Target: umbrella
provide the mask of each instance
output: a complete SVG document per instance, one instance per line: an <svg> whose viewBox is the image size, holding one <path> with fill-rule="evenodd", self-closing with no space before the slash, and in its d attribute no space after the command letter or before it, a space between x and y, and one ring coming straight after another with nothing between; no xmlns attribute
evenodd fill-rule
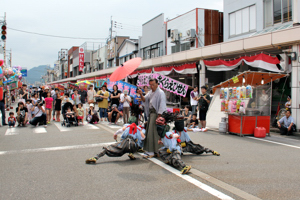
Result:
<svg viewBox="0 0 300 200"><path fill-rule="evenodd" d="M86 84L90 84L92 83L86 80L84 81L80 81L75 84L75 85Z"/></svg>
<svg viewBox="0 0 300 200"><path fill-rule="evenodd" d="M110 81L115 82L123 79L129 75L141 64L142 60L140 57L136 57L138 58L134 58L124 63L116 69L110 77Z"/></svg>

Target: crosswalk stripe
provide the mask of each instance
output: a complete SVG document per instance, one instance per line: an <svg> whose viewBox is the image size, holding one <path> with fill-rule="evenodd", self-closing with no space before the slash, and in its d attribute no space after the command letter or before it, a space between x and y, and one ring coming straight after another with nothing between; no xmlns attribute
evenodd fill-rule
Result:
<svg viewBox="0 0 300 200"><path fill-rule="evenodd" d="M8 128L6 131L5 135L18 135L19 134L16 128Z"/></svg>
<svg viewBox="0 0 300 200"><path fill-rule="evenodd" d="M56 122L54 123L56 127L60 130L60 132L72 131L72 128L60 125L62 124L58 122Z"/></svg>
<svg viewBox="0 0 300 200"><path fill-rule="evenodd" d="M83 123L86 128L89 129L98 129L100 128L96 126L87 122L88 121L84 121Z"/></svg>
<svg viewBox="0 0 300 200"><path fill-rule="evenodd" d="M33 132L38 134L41 133L47 133L47 132L46 128L42 127L37 127L33 129Z"/></svg>

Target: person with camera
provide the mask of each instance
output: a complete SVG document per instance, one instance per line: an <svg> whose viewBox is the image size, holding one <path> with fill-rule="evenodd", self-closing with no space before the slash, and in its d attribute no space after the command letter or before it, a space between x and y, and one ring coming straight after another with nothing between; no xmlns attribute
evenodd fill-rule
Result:
<svg viewBox="0 0 300 200"><path fill-rule="evenodd" d="M209 105L211 100L210 96L207 92L207 88L206 86L202 86L201 89L201 93L197 99L198 102L199 100L199 114L200 122L202 126L202 128L205 128L206 126L206 116Z"/></svg>
<svg viewBox="0 0 300 200"><path fill-rule="evenodd" d="M39 124L43 124L45 128L47 127L46 120L46 113L45 109L43 105L43 101L38 101L36 107L35 105L32 109L33 115L34 113L34 117L30 122L30 124L34 126L37 126L38 122Z"/></svg>
<svg viewBox="0 0 300 200"><path fill-rule="evenodd" d="M27 107L24 105L22 101L18 102L18 107L16 109L17 117L18 127L22 126L21 125L25 127L26 126L28 111Z"/></svg>
<svg viewBox="0 0 300 200"><path fill-rule="evenodd" d="M117 124L118 120L122 114L118 109L116 104L113 104L111 108L111 110L112 111L108 112L108 117L110 124L113 123Z"/></svg>

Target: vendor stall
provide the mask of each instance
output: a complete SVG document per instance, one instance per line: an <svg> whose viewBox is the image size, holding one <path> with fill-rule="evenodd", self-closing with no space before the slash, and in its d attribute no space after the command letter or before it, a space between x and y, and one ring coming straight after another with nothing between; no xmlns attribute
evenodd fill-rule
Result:
<svg viewBox="0 0 300 200"><path fill-rule="evenodd" d="M219 101L216 101L221 103L221 110L219 111L226 113L228 116L228 132L240 135L240 136L247 135L253 135L255 127L263 127L266 129L266 133L270 133L271 116L272 86L272 82L278 79L288 76L287 74L283 74L263 72L255 72L247 71L236 76L232 78L213 87L213 91L217 91Z"/></svg>

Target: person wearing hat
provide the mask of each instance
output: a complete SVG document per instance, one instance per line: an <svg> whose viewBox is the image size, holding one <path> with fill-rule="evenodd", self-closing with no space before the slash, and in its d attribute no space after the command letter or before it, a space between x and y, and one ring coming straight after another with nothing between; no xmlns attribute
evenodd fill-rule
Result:
<svg viewBox="0 0 300 200"><path fill-rule="evenodd" d="M125 125L128 121L129 117L129 113L131 98L128 94L128 90L124 90L120 97L120 102L123 103L123 121Z"/></svg>
<svg viewBox="0 0 300 200"><path fill-rule="evenodd" d="M117 135L121 133L122 133L121 137L121 141L108 146L109 147L103 147L103 151L102 151L94 157L90 158L86 160L86 164L95 164L99 158L105 155L109 156L110 157L120 157L124 155L125 153L129 153L128 157L132 160L136 159L133 154L136 153L141 146L142 142L145 138L145 136L140 127L139 127L134 123L125 126L121 129L116 132L113 137L116 141L117 139Z"/></svg>
<svg viewBox="0 0 300 200"><path fill-rule="evenodd" d="M122 114L118 109L116 104L114 104L113 103L111 112L108 113L108 119L111 125L111 123L113 123L117 124L117 122L120 117L121 115L122 117Z"/></svg>
<svg viewBox="0 0 300 200"><path fill-rule="evenodd" d="M86 109L86 114L87 112L86 120L89 122L87 123L93 124L97 124L99 122L99 118L97 112L94 108L94 104L89 104L89 109Z"/></svg>

